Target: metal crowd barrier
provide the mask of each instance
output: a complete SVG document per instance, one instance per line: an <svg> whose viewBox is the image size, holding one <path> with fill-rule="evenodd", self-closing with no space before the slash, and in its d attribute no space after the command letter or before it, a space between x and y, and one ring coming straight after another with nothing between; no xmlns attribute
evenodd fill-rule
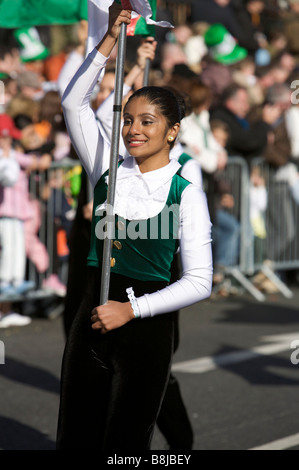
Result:
<svg viewBox="0 0 299 470"><path fill-rule="evenodd" d="M221 177L230 184L235 203L234 208L230 211L240 223L240 248L238 260L235 264L224 266L224 273L235 278L245 289L259 301L263 301L267 298L257 287L254 282L254 276L259 273L263 274L265 279L270 280L278 290L287 298L293 297L293 293L282 279L280 273L293 269L299 269L299 206L293 199L287 182L277 180L275 170L261 157L253 159L250 166L243 157L229 157L228 164ZM264 180L267 197L267 202L263 217L265 233L263 238L256 237L251 217L251 173L256 170Z"/></svg>
<svg viewBox="0 0 299 470"><path fill-rule="evenodd" d="M265 295L259 290L255 286L251 280L254 268L252 261L253 237L250 219L250 176L248 164L244 158L236 156L232 156L228 158L228 163L225 170L221 171L220 178L227 183L234 200L234 207L228 212L232 215L240 222L240 232L239 253L238 258L235 263L230 263L222 267L224 275L231 276L247 291L258 301L265 301ZM203 188L208 192L209 188ZM218 178L217 173L215 176Z"/></svg>
<svg viewBox="0 0 299 470"><path fill-rule="evenodd" d="M57 235L60 230L62 243L67 237L67 228L71 226L72 219L75 214L77 196L79 191L82 168L79 162L68 158L60 162L53 162L49 170L42 172L31 172L29 179L29 192L33 210L32 226L30 233L34 230L32 244L36 243L36 246L29 246L29 250L32 255L27 256L26 280L34 281L35 288L22 295L0 295L0 302L22 302L26 300L32 301L57 295L55 291L44 286L44 282L55 272L63 285L67 284L68 261L67 244L57 245ZM59 314L64 307L61 303L59 310L54 314ZM64 211L68 212L67 216Z"/></svg>
<svg viewBox="0 0 299 470"><path fill-rule="evenodd" d="M278 274L294 269L299 269L299 207L292 196L288 182L277 177L277 170L265 162L263 158L257 158L252 161L251 169L256 168L264 179L267 193L267 207L265 213L265 219L266 237L262 257L259 252L257 245L253 243L252 248L252 262L254 271L261 271L275 284L278 289L285 297L290 298L294 295Z"/></svg>

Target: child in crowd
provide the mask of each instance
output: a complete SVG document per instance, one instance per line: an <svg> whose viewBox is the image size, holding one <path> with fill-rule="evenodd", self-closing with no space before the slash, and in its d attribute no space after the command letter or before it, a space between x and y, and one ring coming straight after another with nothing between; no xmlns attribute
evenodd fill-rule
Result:
<svg viewBox="0 0 299 470"><path fill-rule="evenodd" d="M24 227L24 221L31 216L27 205L28 189L26 190L26 185L27 181L24 173L20 171L19 164L24 156L15 152L12 142L14 138L20 138L20 133L15 127L13 122L8 115L0 114L0 249L0 295L4 297L23 294L27 292L34 287L34 283L30 281L25 281L25 267L26 261ZM3 302L1 305L0 320L0 327L2 328L14 325L25 325L31 322L30 318L21 316L13 312L10 302Z"/></svg>
<svg viewBox="0 0 299 470"><path fill-rule="evenodd" d="M34 287L34 282L25 281L26 258L25 243L25 231L24 224L33 218L32 202L30 197L28 183L28 174L34 170L43 171L49 167L50 161L48 158L39 158L33 154L27 155L21 152L18 142L22 135L20 130L15 125L12 119L6 113L0 116L0 148L1 158L6 158L13 159L20 165L20 170L18 178L15 184L11 187L1 187L0 206L0 216L2 229L0 238L2 247L1 254L0 277L0 293L8 295L23 294Z"/></svg>
<svg viewBox="0 0 299 470"><path fill-rule="evenodd" d="M218 284L224 281L224 272L225 268L237 265L239 261L240 243L240 223L234 213L235 201L232 189L232 184L226 176L224 170L218 170L214 175L215 201L215 219L213 232L214 246L214 258L215 268L214 283ZM225 147L229 134L228 126L224 122L216 120L212 120L210 124L212 133L215 139L220 146ZM222 288L223 294L229 294L228 284Z"/></svg>
<svg viewBox="0 0 299 470"><path fill-rule="evenodd" d="M50 116L54 117L57 113L57 103L53 103L53 107L48 103L43 112L39 114L39 122L34 122L30 117L25 114L19 114L14 117L15 124L23 132L19 143L21 150L34 159L35 165L32 170L44 171L50 168L52 160L56 155L55 150L57 150L52 132L52 125L48 118ZM30 201L32 216L25 224L26 248L27 257L32 261L38 272L44 274L49 267L50 263L49 255L45 245L49 240L43 240L44 244L37 235L40 227L42 209L53 217L53 212L51 209L54 203L48 205L48 200L52 192L51 184L55 179L55 173L63 173L62 169L50 172L49 179L41 178L39 173L32 176L35 186L35 191L38 198L31 196ZM42 287L46 290L54 293L59 296L65 296L66 287L59 278L59 262L57 250L56 235L58 235L54 229L53 240L54 240L53 251L52 268L53 272L46 278L43 281ZM62 146L58 159L63 158L68 151L67 149L65 153ZM46 100L49 94L46 94L44 98ZM62 180L59 176L58 180Z"/></svg>
<svg viewBox="0 0 299 470"><path fill-rule="evenodd" d="M1 228L0 232L1 248L0 281L0 292L3 294L23 294L34 287L33 283L25 280L25 269L26 261L24 227L24 221L31 217L28 188L28 181L25 172L20 171L16 182L12 187L5 186L1 186L0 207L0 216ZM13 145L13 138L20 138L21 134L15 127L13 122L8 115L2 114L0 117L0 152L1 158L6 158L15 159L21 166L25 165L29 166L33 159L15 151Z"/></svg>

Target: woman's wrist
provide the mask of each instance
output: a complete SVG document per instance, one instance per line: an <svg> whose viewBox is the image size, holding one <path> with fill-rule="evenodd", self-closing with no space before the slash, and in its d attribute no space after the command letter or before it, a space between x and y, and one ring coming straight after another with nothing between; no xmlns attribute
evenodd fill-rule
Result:
<svg viewBox="0 0 299 470"><path fill-rule="evenodd" d="M100 42L96 47L96 48L103 56L108 58L117 42L117 38L113 37L112 35L107 32L104 36L102 40Z"/></svg>
<svg viewBox="0 0 299 470"><path fill-rule="evenodd" d="M126 302L125 304L127 308L129 320L132 320L136 318L132 305L130 301Z"/></svg>

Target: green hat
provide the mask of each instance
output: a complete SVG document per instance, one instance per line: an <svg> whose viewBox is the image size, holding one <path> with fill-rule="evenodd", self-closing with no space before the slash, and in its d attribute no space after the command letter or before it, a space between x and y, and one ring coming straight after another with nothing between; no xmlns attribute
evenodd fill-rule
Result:
<svg viewBox="0 0 299 470"><path fill-rule="evenodd" d="M207 30L204 36L205 43L209 50L209 53L214 60L223 64L228 65L233 64L245 58L248 54L247 50L239 46L234 38L222 24L214 24Z"/></svg>
<svg viewBox="0 0 299 470"><path fill-rule="evenodd" d="M41 41L38 31L35 27L23 27L25 28L18 29L14 31L14 35L16 38L20 46L20 57L23 62L38 60L42 60L49 56L49 51L44 45Z"/></svg>

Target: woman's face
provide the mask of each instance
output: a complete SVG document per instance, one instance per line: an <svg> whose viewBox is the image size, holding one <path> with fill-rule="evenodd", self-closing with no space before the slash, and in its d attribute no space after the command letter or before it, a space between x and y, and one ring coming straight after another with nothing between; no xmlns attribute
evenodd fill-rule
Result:
<svg viewBox="0 0 299 470"><path fill-rule="evenodd" d="M142 97L135 97L126 106L123 118L124 120L122 134L125 146L132 157L144 159L153 156L164 156L169 154L169 145L168 140L169 134L176 138L176 132L175 127L169 129L166 119L160 112L157 106L148 102L146 98Z"/></svg>

